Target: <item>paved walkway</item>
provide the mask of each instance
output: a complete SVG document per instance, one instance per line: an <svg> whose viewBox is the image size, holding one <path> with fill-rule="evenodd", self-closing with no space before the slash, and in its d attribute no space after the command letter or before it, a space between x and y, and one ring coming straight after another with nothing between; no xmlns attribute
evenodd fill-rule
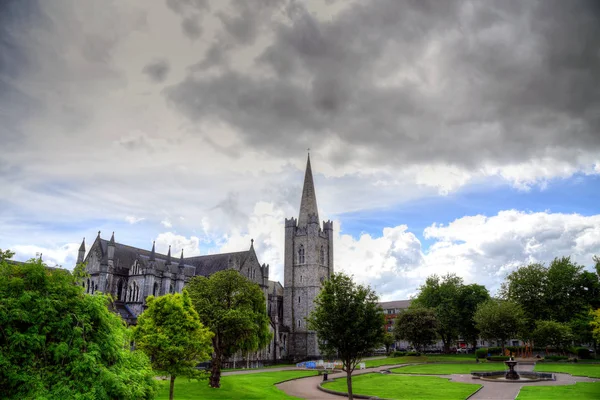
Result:
<svg viewBox="0 0 600 400"><path fill-rule="evenodd" d="M566 385L574 384L577 382L595 382L599 380L556 373L556 381L546 381L526 383L496 382L476 380L469 374L435 375L443 378L447 378L451 381L473 384L480 384L484 387L469 399L476 400L514 400L523 386L543 386ZM290 395L309 400L338 400L345 397L326 393L318 389L318 385L322 382L322 376L314 376L281 383L276 385L280 389ZM368 373L378 372L388 369L401 367L415 364L400 364L402 365L385 366L354 371L353 376ZM535 365L520 365L516 371L532 371ZM345 378L345 372L330 374L328 378Z"/></svg>

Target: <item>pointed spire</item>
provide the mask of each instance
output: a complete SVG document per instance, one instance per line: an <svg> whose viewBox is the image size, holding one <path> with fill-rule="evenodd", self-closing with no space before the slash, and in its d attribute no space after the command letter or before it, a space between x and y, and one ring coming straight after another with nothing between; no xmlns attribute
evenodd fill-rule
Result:
<svg viewBox="0 0 600 400"><path fill-rule="evenodd" d="M98 239L100 239L100 236L101 232L99 229L97 236Z"/></svg>
<svg viewBox="0 0 600 400"><path fill-rule="evenodd" d="M109 245L114 245L115 243L114 232L113 230L111 238L109 242Z"/></svg>
<svg viewBox="0 0 600 400"><path fill-rule="evenodd" d="M80 246L79 251L81 251L85 252L85 237L84 237Z"/></svg>
<svg viewBox="0 0 600 400"><path fill-rule="evenodd" d="M183 267L184 266L184 262L183 249L181 251L181 255L179 263L179 267Z"/></svg>
<svg viewBox="0 0 600 400"><path fill-rule="evenodd" d="M149 259L149 261L155 261L155 241L153 241L153 245Z"/></svg>
<svg viewBox="0 0 600 400"><path fill-rule="evenodd" d="M166 265L170 265L171 263L171 245L169 245L169 247L166 261Z"/></svg>
<svg viewBox="0 0 600 400"><path fill-rule="evenodd" d="M317 222L319 221L318 216L318 211L311 167L310 160L310 155L308 155L306 170L299 214L298 226L305 226L309 223L311 219L309 216L313 215Z"/></svg>
<svg viewBox="0 0 600 400"><path fill-rule="evenodd" d="M252 237L251 242L251 248L253 248L254 239Z"/></svg>

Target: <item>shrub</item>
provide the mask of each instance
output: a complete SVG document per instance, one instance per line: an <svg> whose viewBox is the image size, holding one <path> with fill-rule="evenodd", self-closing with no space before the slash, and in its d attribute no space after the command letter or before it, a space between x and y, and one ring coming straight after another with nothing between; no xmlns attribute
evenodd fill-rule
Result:
<svg viewBox="0 0 600 400"><path fill-rule="evenodd" d="M545 356L544 359L546 361L561 361L568 360L568 357L566 356L553 355L549 356Z"/></svg>
<svg viewBox="0 0 600 400"><path fill-rule="evenodd" d="M500 347L488 347L487 352L488 350L488 354L495 355L501 355L502 353L502 348Z"/></svg>
<svg viewBox="0 0 600 400"><path fill-rule="evenodd" d="M511 358L507 356L491 356L486 358L488 359L486 360L491 361L507 361Z"/></svg>
<svg viewBox="0 0 600 400"><path fill-rule="evenodd" d="M488 349L486 348L480 348L475 351L476 358L486 358L488 353Z"/></svg>
<svg viewBox="0 0 600 400"><path fill-rule="evenodd" d="M421 353L419 352L410 352L406 353L406 356L421 356Z"/></svg>
<svg viewBox="0 0 600 400"><path fill-rule="evenodd" d="M590 351L588 348L582 347L577 347L571 350L575 350L571 352L577 355L578 358L583 359L587 359L592 358L591 355Z"/></svg>
<svg viewBox="0 0 600 400"><path fill-rule="evenodd" d="M391 353L392 357L402 357L406 356L406 352L400 351L395 351Z"/></svg>

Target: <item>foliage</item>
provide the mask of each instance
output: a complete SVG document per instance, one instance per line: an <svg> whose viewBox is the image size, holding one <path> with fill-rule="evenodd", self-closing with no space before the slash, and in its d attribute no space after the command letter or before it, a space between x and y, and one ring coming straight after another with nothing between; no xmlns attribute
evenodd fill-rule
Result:
<svg viewBox="0 0 600 400"><path fill-rule="evenodd" d="M420 287L418 295L412 302L411 307L420 308L429 308L434 310L437 321L437 332L443 343L445 352L448 353L451 345L457 340L459 334L461 307L459 303L461 289L463 285L462 279L454 274L449 274L441 277L434 275L427 278L425 284Z"/></svg>
<svg viewBox="0 0 600 400"><path fill-rule="evenodd" d="M519 392L519 394L516 399L519 400L536 400L540 399L549 400L562 400L566 399L591 400L597 400L600 392L600 382L578 382L573 385L553 386L542 386L524 385Z"/></svg>
<svg viewBox="0 0 600 400"><path fill-rule="evenodd" d="M460 335L466 342L471 343L475 347L477 343L480 333L476 326L473 318L478 305L490 299L489 291L484 286L475 284L462 286L459 291L458 303L460 312L459 314L458 327L458 331Z"/></svg>
<svg viewBox="0 0 600 400"><path fill-rule="evenodd" d="M418 350L422 350L428 345L433 344L437 336L438 322L435 313L432 309L415 307L411 307L401 311L397 316L394 322L394 333L397 339L409 341L413 347Z"/></svg>
<svg viewBox="0 0 600 400"><path fill-rule="evenodd" d="M475 351L476 358L482 358L480 359L486 358L488 353L488 349L486 348L480 348Z"/></svg>
<svg viewBox="0 0 600 400"><path fill-rule="evenodd" d="M389 332L385 332L383 339L383 343L386 349L386 354L389 355L390 353L390 348L393 343L394 343L395 339L393 334Z"/></svg>
<svg viewBox="0 0 600 400"><path fill-rule="evenodd" d="M385 374L369 373L355 377L356 387L356 392L366 396L393 399L427 399L462 400L467 398L479 389L482 385L454 382L444 378L411 376L395 374ZM332 382L328 382L322 385L328 389L345 392L344 385L341 379L337 379Z"/></svg>
<svg viewBox="0 0 600 400"><path fill-rule="evenodd" d="M341 273L333 275L323 283L321 290L315 299L315 308L307 319L309 329L316 331L319 341L319 346L322 352L327 353L337 352L343 364L343 369L347 375L346 379L347 383L349 398L352 399L352 373L361 359L375 347L383 342L384 332L382 328L385 321L382 308L378 305L378 298L375 292L368 287L354 284L351 277Z"/></svg>
<svg viewBox="0 0 600 400"><path fill-rule="evenodd" d="M600 308L596 310L591 312L592 317L592 321L590 323L591 328L592 326L593 331L593 335L596 341L600 341Z"/></svg>
<svg viewBox="0 0 600 400"><path fill-rule="evenodd" d="M150 357L154 370L163 371L170 376L170 399L173 399L173 393L174 383L177 376L183 376L192 377L197 375L196 365L200 362L210 358L212 333L202 325L185 289L183 293L169 294L159 297L149 296L146 300L147 309L138 317L137 324L134 330L134 337L136 341L136 346Z"/></svg>
<svg viewBox="0 0 600 400"><path fill-rule="evenodd" d="M0 264L11 259L14 255L14 252L13 252L9 250L2 251L4 250L0 249Z"/></svg>
<svg viewBox="0 0 600 400"><path fill-rule="evenodd" d="M479 305L474 316L477 327L480 331L482 336L487 339L492 339L499 340L502 344L502 349L504 352L504 345L507 340L516 336L521 330L523 324L524 316L522 308L514 302L494 299L491 299Z"/></svg>
<svg viewBox="0 0 600 400"><path fill-rule="evenodd" d="M245 278L235 270L229 269L215 273L209 277L197 276L190 281L187 287L194 306L199 315L201 320L211 331L214 335L212 339L214 352L212 358L210 386L214 388L220 387L221 367L223 361L240 350L259 349L268 345L271 339L270 324L267 314L264 294L258 285Z"/></svg>
<svg viewBox="0 0 600 400"><path fill-rule="evenodd" d="M536 327L532 334L532 338L534 339L536 345L541 346L551 346L559 349L563 349L569 345L572 340L572 335L570 327L566 324L553 321L540 321L536 321Z"/></svg>
<svg viewBox="0 0 600 400"><path fill-rule="evenodd" d="M205 399L220 400L237 399L252 400L275 399L297 399L291 396L274 386L278 383L288 380L317 375L315 371L297 370L290 371L283 371L247 374L223 376L221 380L222 387L218 390L215 390L206 385L206 381L188 380L178 380L175 384L178 400L188 400ZM160 382L160 389L157 396L159 400L168 399L169 391L169 384L166 382Z"/></svg>
<svg viewBox="0 0 600 400"><path fill-rule="evenodd" d="M81 399L143 399L152 398L156 387L148 358L142 352L129 350L130 335L120 317L108 310L109 297L103 295L87 296L75 278L68 270L47 268L40 260L32 260L23 264L8 264L7 253L2 251L0 265L0 398L15 399L33 398L56 399L72 398Z"/></svg>
<svg viewBox="0 0 600 400"><path fill-rule="evenodd" d="M568 356L552 355L548 355L544 357L544 361L565 361L569 359L569 357Z"/></svg>
<svg viewBox="0 0 600 400"><path fill-rule="evenodd" d="M570 349L571 354L572 353L581 359L588 359L592 358L591 354L589 349L585 347L575 347Z"/></svg>

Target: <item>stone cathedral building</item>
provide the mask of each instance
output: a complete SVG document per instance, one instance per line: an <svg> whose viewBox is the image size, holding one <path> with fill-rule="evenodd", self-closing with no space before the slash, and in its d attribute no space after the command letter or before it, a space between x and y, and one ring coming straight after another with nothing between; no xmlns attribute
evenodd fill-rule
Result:
<svg viewBox="0 0 600 400"><path fill-rule="evenodd" d="M114 232L109 240L101 238L100 231L86 255L85 239L79 249L77 263L85 263L89 278L82 283L87 293L103 292L110 293L115 299L114 308L130 325L135 323L138 315L144 311L146 297L150 295L158 296L170 293L181 292L186 283L196 275L208 276L224 269L235 269L247 278L259 285L264 293L273 335L272 343L256 356L263 360L276 360L284 358L296 360L317 357L319 352L316 334L308 330L305 319L313 308L313 302L320 289L321 283L333 273L333 225L331 221L324 221L322 227L319 221L315 190L309 156L307 163L298 219L285 219L284 286L277 282L269 280L269 265L259 263L252 240L249 249L237 252L187 257L183 254L172 256L170 246L167 255L156 253L154 243L150 251L115 242Z"/></svg>

